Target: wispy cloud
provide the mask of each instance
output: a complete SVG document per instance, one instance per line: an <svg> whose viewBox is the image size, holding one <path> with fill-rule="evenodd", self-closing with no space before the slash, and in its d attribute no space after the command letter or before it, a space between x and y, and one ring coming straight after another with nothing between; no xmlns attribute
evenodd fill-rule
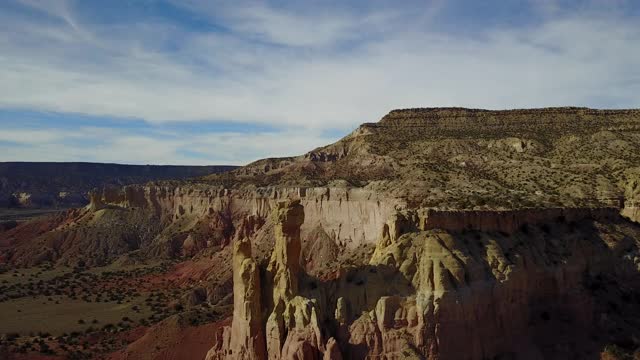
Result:
<svg viewBox="0 0 640 360"><path fill-rule="evenodd" d="M267 155L291 154L291 148L303 153L326 139L321 134L330 128L346 132L364 121L374 121L392 108L426 106L458 106L500 108L578 105L597 107L635 107L640 101L640 29L637 13L626 9L634 3L620 1L607 11L600 1L583 2L579 7L564 1L533 1L522 9L534 19L516 27L508 21L485 24L478 17L472 31L457 31L455 1L416 2L404 7L382 1L362 2L350 7L339 1L331 7L316 2L292 3L247 2L241 6L227 2L190 0L141 2L140 17L118 21L101 19L86 2L19 0L0 13L0 108L37 110L144 120L150 125L171 122L233 122L274 126L287 134L287 147L270 133L234 134L209 133L196 142L173 140L163 148L158 142L169 140L149 136L115 139L88 158L125 161L132 152L119 154L117 149L150 149L134 161L201 161L197 154L211 156L211 161L244 161ZM51 149L35 144L30 154L5 151L0 160L44 156ZM170 6L186 13L180 20L174 15L154 14L143 6ZM62 153L75 159L79 149L44 139L48 146L66 146Z"/></svg>
<svg viewBox="0 0 640 360"><path fill-rule="evenodd" d="M136 164L176 164L195 165L218 164L242 164L265 157L271 157L301 154L311 149L334 141L334 137L297 130L293 131L266 131L242 132L225 131L194 133L175 131L169 132L152 128L145 128L135 130L85 126L71 130L62 130L51 128L37 130L31 129L3 129L0 133L0 161L75 161L116 162Z"/></svg>

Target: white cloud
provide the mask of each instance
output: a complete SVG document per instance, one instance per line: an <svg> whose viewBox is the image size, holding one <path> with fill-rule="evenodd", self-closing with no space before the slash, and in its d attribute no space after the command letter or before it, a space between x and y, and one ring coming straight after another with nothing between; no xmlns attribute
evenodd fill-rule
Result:
<svg viewBox="0 0 640 360"><path fill-rule="evenodd" d="M472 36L442 32L428 25L436 17L444 2L433 2L421 10L363 9L361 14L353 11L278 9L261 2L245 8L193 0L179 3L228 27L226 32L195 31L158 21L108 25L80 17L67 2L43 2L22 0L61 22L36 22L19 14L0 14L0 108L18 108L142 119L152 124L170 121L234 121L269 125L292 131L284 138L271 134L206 134L213 140L162 142L157 138L122 138L90 156L97 160L127 156L139 156L131 161L188 162L194 158L180 155L178 150L186 147L211 157L211 161L246 161L263 156L306 151L328 139L315 135L326 129L342 129L345 133L362 122L374 121L393 108L428 106L456 106L502 108L574 105L601 107L634 107L640 102L640 69L636 63L640 56L640 28L635 21L616 12L595 12L588 9L563 13L557 1L540 2L541 21L521 28L507 27L488 28ZM66 156L80 156L80 150L60 143ZM33 157L44 156L50 149L44 146L32 151ZM117 152L133 148L149 149L139 155ZM24 153L4 154L5 159L31 156Z"/></svg>
<svg viewBox="0 0 640 360"><path fill-rule="evenodd" d="M496 108L575 104L605 106L609 103L596 100L604 95L613 107L635 104L640 96L632 94L639 71L633 62L639 55L640 31L635 24L612 18L555 18L534 28L493 30L476 39L416 30L400 26L384 27L391 32L371 42L363 41L344 51L335 51L324 47L351 35L360 25L364 33L386 22L386 18L372 14L363 18L348 15L311 17L280 12L261 6L237 11L230 16L240 34L229 35L193 33L152 24L132 26L119 32L93 25L92 35L97 42L85 42L78 35L75 42L41 38L37 25L21 22L16 28L29 27L28 41L15 37L0 43L0 106L140 118L150 121L185 120L225 120L320 128L350 128L363 121L372 121L391 109L408 106L439 106L454 105ZM182 37L184 45L178 52L162 51L162 41L146 40L155 38L176 40L172 36ZM247 33L263 34L271 40L289 45L283 48L256 43L243 37ZM66 36L64 28L55 29L58 38L74 38L74 26ZM304 50L310 43L321 49Z"/></svg>
<svg viewBox="0 0 640 360"><path fill-rule="evenodd" d="M217 20L225 24L235 32L249 38L287 46L304 47L330 47L340 42L360 39L377 35L390 27L386 24L391 24L400 19L400 12L388 9L366 13L361 16L339 11L328 11L318 8L302 13L272 8L262 1L243 6L229 6L224 4L201 1L191 1L191 8L200 11L206 11ZM183 6L190 1L181 1L176 4Z"/></svg>
<svg viewBox="0 0 640 360"><path fill-rule="evenodd" d="M138 134L122 129L95 127L82 127L77 129L64 131L53 128L40 130L6 129L0 132L0 161L78 161L115 162L137 164L173 164L196 165L227 164L240 165L265 157L290 156L302 154L313 148L324 145L337 140L333 138L300 131L265 132L244 133L234 132L207 132L199 134L177 133L149 130L142 134Z"/></svg>
<svg viewBox="0 0 640 360"><path fill-rule="evenodd" d="M0 141L9 142L24 145L33 145L46 142L50 142L62 139L64 137L60 133L55 131L41 130L13 129L3 129L0 133Z"/></svg>

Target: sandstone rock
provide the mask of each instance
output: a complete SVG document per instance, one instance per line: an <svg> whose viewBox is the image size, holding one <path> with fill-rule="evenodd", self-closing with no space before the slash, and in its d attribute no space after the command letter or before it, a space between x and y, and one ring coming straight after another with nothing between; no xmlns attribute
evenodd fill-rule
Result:
<svg viewBox="0 0 640 360"><path fill-rule="evenodd" d="M275 244L267 271L272 279L272 297L274 306L272 312L267 321L267 351L270 359L320 359L324 351L324 345L317 313L317 305L315 301L299 296L299 283L302 270L300 263L301 248L300 229L305 217L303 208L299 201L289 201L279 203L272 213L272 220L275 225Z"/></svg>
<svg viewBox="0 0 640 360"><path fill-rule="evenodd" d="M623 182L624 192L624 206L621 211L621 214L632 221L640 223L640 168L632 168L625 171L625 175L626 181Z"/></svg>
<svg viewBox="0 0 640 360"><path fill-rule="evenodd" d="M343 358L337 342L333 337L328 340L326 345L326 349L323 356L323 360L342 360Z"/></svg>
<svg viewBox="0 0 640 360"><path fill-rule="evenodd" d="M299 201L280 202L272 213L272 220L275 225L275 243L270 262L267 268L269 279L265 292L271 296L272 303L260 303L260 292L259 273L255 261L251 258L250 241L237 239L234 243L234 314L231 329L226 331L211 351L209 358L286 359L321 359L325 351L321 328L318 319L317 306L316 301L299 296L299 277L302 272L300 264L301 245L300 234L300 227L304 221L304 211ZM263 326L261 315L262 305L271 311ZM247 230L241 230L238 234L245 234Z"/></svg>
<svg viewBox="0 0 640 360"><path fill-rule="evenodd" d="M87 205L88 209L92 211L96 211L102 209L106 206L102 200L102 194L98 189L94 189L88 192L89 201L89 204Z"/></svg>
<svg viewBox="0 0 640 360"><path fill-rule="evenodd" d="M247 359L259 360L266 359L266 350L264 333L262 325L261 292L259 271L256 263L251 254L251 241L246 238L236 238L233 245L233 285L234 303L233 320L230 330L226 330L217 340L223 345L218 345L214 351L210 352L207 359Z"/></svg>
<svg viewBox="0 0 640 360"><path fill-rule="evenodd" d="M335 279L320 281L306 274L300 264L300 227L304 221L303 207L297 200L277 204L272 213L275 239L271 259L266 271L267 281L263 288L262 310L270 315L262 325L268 359L338 359L342 357L353 359L456 359L460 358L479 359L516 353L541 354L533 343L531 324L542 311L557 311L586 329L592 322L593 305L581 291L585 271L607 267L612 257L599 248L601 239L592 235L590 223L594 217L610 218L616 214L592 209L575 212L550 210L532 214L526 218L531 224L526 232L517 231L512 234L470 231L420 230L428 223L419 211L397 211L386 223L368 267L341 270ZM605 242L612 251L628 248L627 235L619 234ZM232 348L231 340L219 342L218 349ZM550 219L553 223L554 231L538 224ZM568 241L559 241L558 236L567 237ZM562 222L557 221L557 216L566 216ZM544 325L540 325L540 333L545 334ZM476 214L471 219L482 219ZM587 334L578 332L577 337Z"/></svg>
<svg viewBox="0 0 640 360"><path fill-rule="evenodd" d="M300 227L304 221L304 213L303 208L299 201L291 202L280 202L274 210L272 214L272 220L275 225L275 244L267 270L271 275L273 279L273 304L277 304L282 301L286 303L296 295L298 291L298 275L301 269L300 264L301 245L300 234Z"/></svg>

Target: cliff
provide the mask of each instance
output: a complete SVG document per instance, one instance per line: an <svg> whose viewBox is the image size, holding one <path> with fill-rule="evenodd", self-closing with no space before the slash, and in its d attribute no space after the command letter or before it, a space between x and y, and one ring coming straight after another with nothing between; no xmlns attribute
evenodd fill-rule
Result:
<svg viewBox="0 0 640 360"><path fill-rule="evenodd" d="M252 294L261 292L263 299L259 306L243 287L234 292L234 299L255 314L266 314L259 325L246 326L244 313L234 313L232 327L221 331L207 359L240 359L232 343L266 343L266 352L256 351L249 358L288 359L423 359L478 359L510 357L516 358L591 357L598 353L598 342L619 341L638 329L627 328L620 333L611 332L612 322L620 321L619 305L627 311L637 311L638 304L623 304L617 298L615 308L599 282L605 272L613 285L621 280L637 286L639 267L631 258L639 259L640 227L627 223L614 213L603 212L603 218L589 211L575 212L570 222L533 225L509 235L471 230L462 233L440 230L423 230L407 228L404 214L394 214L381 232L377 248L368 265L344 269L331 278L319 279L309 275L300 266L300 226L305 218L300 202L284 202L272 211L279 230L275 234L275 244L269 264L263 271L263 282L253 282ZM251 258L234 247L234 257ZM235 338L230 334L246 334L244 340ZM234 265L234 275L245 268Z"/></svg>

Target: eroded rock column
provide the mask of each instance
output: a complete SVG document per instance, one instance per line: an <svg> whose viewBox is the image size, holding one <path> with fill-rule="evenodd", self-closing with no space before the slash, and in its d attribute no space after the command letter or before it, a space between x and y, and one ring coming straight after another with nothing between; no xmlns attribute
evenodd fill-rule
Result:
<svg viewBox="0 0 640 360"><path fill-rule="evenodd" d="M233 317L231 329L226 328L220 340L221 344L211 350L206 359L233 359L262 360L266 359L265 337L262 325L262 313L260 277L258 265L252 257L251 242L247 237L239 237L234 240L232 261L233 273L233 290L234 300Z"/></svg>
<svg viewBox="0 0 640 360"><path fill-rule="evenodd" d="M287 302L295 296L298 292L298 275L301 271L300 262L301 247L300 232L300 227L304 221L304 211L303 207L298 200L278 203L272 214L272 220L275 225L275 242L269 265L267 270L273 277L273 304L277 307L278 303L282 301Z"/></svg>

